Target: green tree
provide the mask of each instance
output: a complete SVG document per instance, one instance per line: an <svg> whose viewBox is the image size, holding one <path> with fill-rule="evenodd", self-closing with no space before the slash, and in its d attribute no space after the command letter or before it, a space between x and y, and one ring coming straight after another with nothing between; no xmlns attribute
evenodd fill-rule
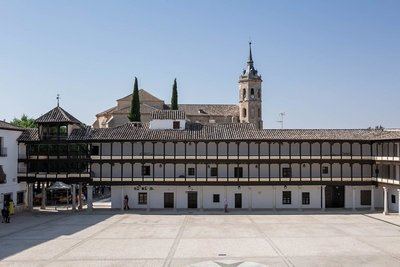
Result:
<svg viewBox="0 0 400 267"><path fill-rule="evenodd" d="M132 122L139 122L141 121L140 106L139 92L138 85L137 77L135 77L134 86L132 97L130 113L129 112L128 119Z"/></svg>
<svg viewBox="0 0 400 267"><path fill-rule="evenodd" d="M23 114L20 119L16 118L13 119L10 123L15 126L23 128L35 128L38 126L33 118L29 118L27 115Z"/></svg>
<svg viewBox="0 0 400 267"><path fill-rule="evenodd" d="M171 109L174 110L178 110L178 100L177 83L176 79L175 77L173 86L172 90L171 105Z"/></svg>

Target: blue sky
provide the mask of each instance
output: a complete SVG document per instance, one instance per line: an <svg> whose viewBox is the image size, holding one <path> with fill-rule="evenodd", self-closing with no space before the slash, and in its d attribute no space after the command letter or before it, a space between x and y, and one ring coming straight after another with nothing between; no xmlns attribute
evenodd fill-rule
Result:
<svg viewBox="0 0 400 267"><path fill-rule="evenodd" d="M247 40L252 39L255 65L263 77L263 119L265 128L278 128L278 112L286 111L285 126L289 128L362 128L381 124L386 127L400 127L400 1L278 1L0 1L0 90L1 94L0 119L10 120L25 113L36 118L56 105L56 94L61 93L61 106L86 123L91 124L97 113L115 105L115 100L131 93L134 75L138 77L140 87L169 102L172 83L175 76L178 81L179 99L180 103L238 103L238 77L245 65L248 52Z"/></svg>

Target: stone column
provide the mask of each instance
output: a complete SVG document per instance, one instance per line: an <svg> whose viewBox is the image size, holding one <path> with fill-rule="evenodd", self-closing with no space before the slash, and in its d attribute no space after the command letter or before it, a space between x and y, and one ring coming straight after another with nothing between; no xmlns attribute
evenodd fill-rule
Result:
<svg viewBox="0 0 400 267"><path fill-rule="evenodd" d="M81 210L82 210L83 206L82 191L82 185L83 187L82 183L79 183L79 192L78 190L79 195L78 200L79 200L78 209Z"/></svg>
<svg viewBox="0 0 400 267"><path fill-rule="evenodd" d="M28 207L29 211L33 211L33 183L29 183L28 186L28 198L27 196L28 202Z"/></svg>
<svg viewBox="0 0 400 267"><path fill-rule="evenodd" d="M384 193L384 207L383 207L384 209L383 214L386 215L388 214L388 196L387 187L383 187Z"/></svg>
<svg viewBox="0 0 400 267"><path fill-rule="evenodd" d="M273 210L276 211L276 186L273 186Z"/></svg>
<svg viewBox="0 0 400 267"><path fill-rule="evenodd" d="M72 190L71 188L72 193L71 191L72 195L72 210L75 211L76 211L76 186L77 185L73 184L71 186Z"/></svg>
<svg viewBox="0 0 400 267"><path fill-rule="evenodd" d="M42 198L41 205L41 209L46 209L46 195L47 197L46 192L45 183L42 183Z"/></svg>
<svg viewBox="0 0 400 267"><path fill-rule="evenodd" d="M200 210L203 211L204 209L204 207L203 204L204 206L203 201L204 196L203 192L204 194L203 190L204 186L201 186L201 190L200 195L201 193L200 198Z"/></svg>
<svg viewBox="0 0 400 267"><path fill-rule="evenodd" d="M227 191L227 186L224 186L224 201L223 206L225 205L225 201L227 204L228 202ZM228 210L230 208L229 205L228 203L228 206ZM224 207L223 208L224 210Z"/></svg>
<svg viewBox="0 0 400 267"><path fill-rule="evenodd" d="M326 205L325 193L326 187L324 184L322 187L322 208L321 206L322 211L325 211Z"/></svg>
<svg viewBox="0 0 400 267"><path fill-rule="evenodd" d="M371 205L370 210L373 211L375 210L375 186L371 186Z"/></svg>
<svg viewBox="0 0 400 267"><path fill-rule="evenodd" d="M301 211L302 209L302 187L300 186L298 186L298 210Z"/></svg>
<svg viewBox="0 0 400 267"><path fill-rule="evenodd" d="M91 212L93 209L93 186L91 185L87 185L87 211Z"/></svg>
<svg viewBox="0 0 400 267"><path fill-rule="evenodd" d="M400 216L400 189L397 189L398 193L398 212Z"/></svg>
<svg viewBox="0 0 400 267"><path fill-rule="evenodd" d="M151 190L150 192L150 187L147 187L147 204L146 209L149 213L150 209L150 203L151 197L150 199L150 194Z"/></svg>
<svg viewBox="0 0 400 267"><path fill-rule="evenodd" d="M121 209L123 212L124 208L124 189L122 185L121 187Z"/></svg>
<svg viewBox="0 0 400 267"><path fill-rule="evenodd" d="M248 200L249 204L248 202L249 206L248 208L251 212L252 208L252 188L250 187L248 187Z"/></svg>
<svg viewBox="0 0 400 267"><path fill-rule="evenodd" d="M177 205L178 191L178 186L175 186L174 201L174 208L176 212L177 210Z"/></svg>
<svg viewBox="0 0 400 267"><path fill-rule="evenodd" d="M356 190L354 186L352 186L352 210L355 211L356 209Z"/></svg>

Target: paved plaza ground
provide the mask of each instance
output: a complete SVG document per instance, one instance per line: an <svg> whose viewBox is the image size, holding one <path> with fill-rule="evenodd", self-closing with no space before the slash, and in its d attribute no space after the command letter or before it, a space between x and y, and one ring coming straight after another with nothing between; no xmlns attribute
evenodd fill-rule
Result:
<svg viewBox="0 0 400 267"><path fill-rule="evenodd" d="M209 212L169 211L153 211L149 213L133 211L125 213L113 210L97 210L90 214L85 211L77 213L67 212L41 212L25 213L14 216L11 224L0 224L0 266L98 266L252 266L275 265L282 266L343 265L400 266L400 216L396 214L385 216L379 213L353 213L343 210L322 212L318 211L309 212L287 211L245 211L225 213L218 211Z"/></svg>

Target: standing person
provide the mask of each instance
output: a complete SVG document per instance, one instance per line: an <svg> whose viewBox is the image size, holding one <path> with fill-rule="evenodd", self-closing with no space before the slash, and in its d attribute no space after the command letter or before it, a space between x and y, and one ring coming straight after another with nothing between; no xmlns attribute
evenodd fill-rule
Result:
<svg viewBox="0 0 400 267"><path fill-rule="evenodd" d="M124 210L129 210L129 199L127 195L125 195L124 200Z"/></svg>
<svg viewBox="0 0 400 267"><path fill-rule="evenodd" d="M224 212L227 213L228 211L228 204L227 199L225 199L224 204Z"/></svg>
<svg viewBox="0 0 400 267"><path fill-rule="evenodd" d="M10 216L9 207L8 209L9 204L7 204L5 208L5 223L10 223Z"/></svg>
<svg viewBox="0 0 400 267"><path fill-rule="evenodd" d="M10 203L8 205L9 215L13 215L14 213L14 204L12 200L8 202Z"/></svg>
<svg viewBox="0 0 400 267"><path fill-rule="evenodd" d="M3 205L3 207L1 211L2 219L2 223L6 223L7 222L6 213L6 205Z"/></svg>

